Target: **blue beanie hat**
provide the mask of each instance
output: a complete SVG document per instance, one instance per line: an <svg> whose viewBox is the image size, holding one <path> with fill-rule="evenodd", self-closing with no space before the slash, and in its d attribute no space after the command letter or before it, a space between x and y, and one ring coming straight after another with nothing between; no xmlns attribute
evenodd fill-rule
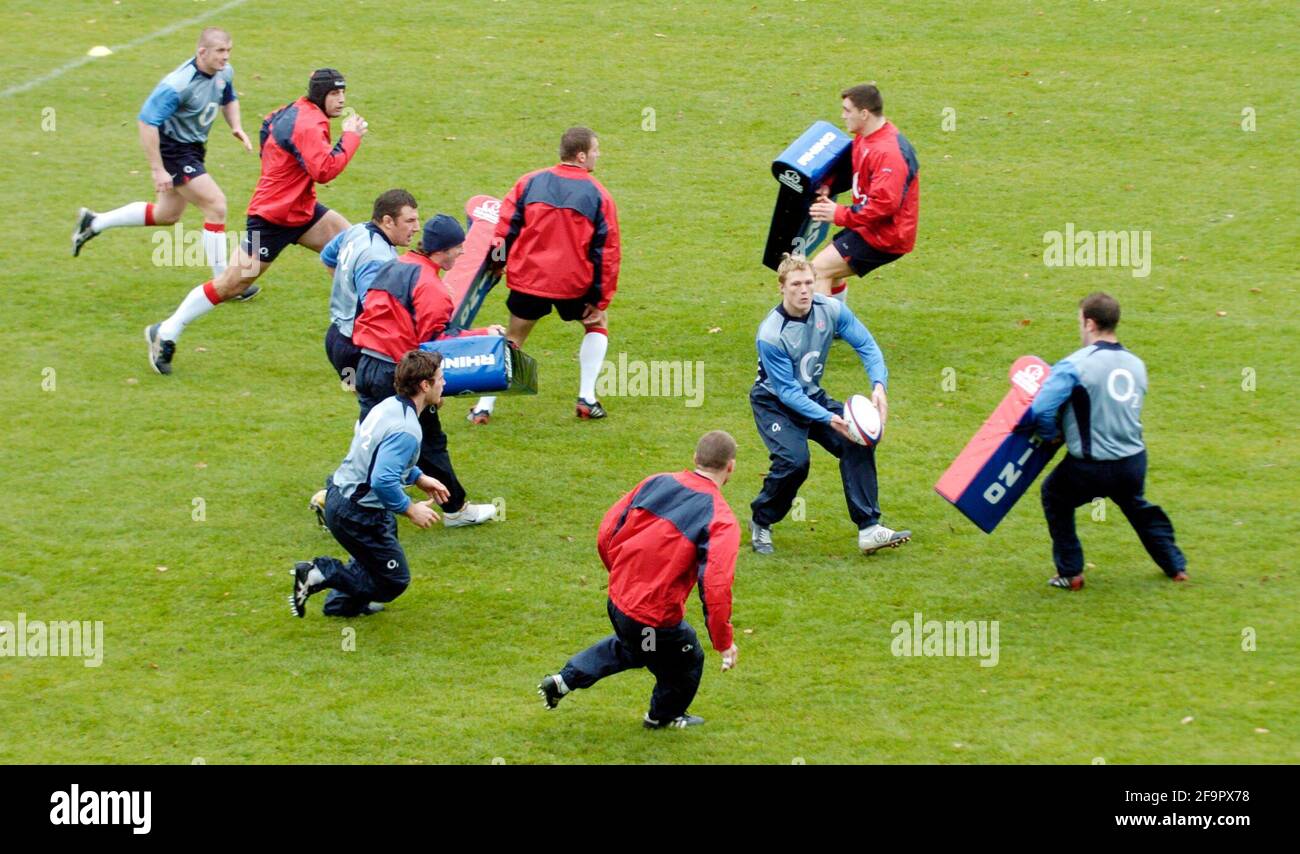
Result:
<svg viewBox="0 0 1300 854"><path fill-rule="evenodd" d="M459 222L454 218L445 214L438 214L425 222L421 243L422 252L429 253L441 251L462 244L465 239L465 233Z"/></svg>

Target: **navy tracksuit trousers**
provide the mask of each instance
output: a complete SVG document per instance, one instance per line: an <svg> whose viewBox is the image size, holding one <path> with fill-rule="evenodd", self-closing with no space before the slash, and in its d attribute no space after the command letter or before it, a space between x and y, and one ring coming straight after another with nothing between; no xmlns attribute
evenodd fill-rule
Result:
<svg viewBox="0 0 1300 854"><path fill-rule="evenodd" d="M1147 465L1146 450L1135 455L1117 460L1086 460L1068 455L1043 482L1041 489L1042 504L1052 541L1053 560L1058 574L1064 577L1078 576L1084 570L1083 550L1075 530L1075 509L1099 497L1109 498L1121 509L1155 563L1170 577L1186 568L1186 558L1176 544L1172 523L1162 509L1144 499L1144 484Z"/></svg>
<svg viewBox="0 0 1300 854"><path fill-rule="evenodd" d="M770 466L761 491L751 504L752 518L759 525L770 526L786 516L799 489L808 476L811 464L809 439L818 443L839 460L843 489L851 520L861 529L877 524L881 515L878 500L878 486L873 446L859 445L846 439L827 424L809 421L788 408L777 397L756 385L750 392L750 402L756 424L770 455ZM843 405L819 389L813 400L834 414L843 416Z"/></svg>
<svg viewBox="0 0 1300 854"><path fill-rule="evenodd" d="M656 683L651 698L648 716L652 721L665 722L685 714L699 687L705 657L694 629L684 620L675 626L664 628L647 626L625 615L609 600L606 608L615 633L570 658L559 674L570 689L587 688L606 677L625 670L645 667L656 677Z"/></svg>
<svg viewBox="0 0 1300 854"><path fill-rule="evenodd" d="M404 592L410 583L410 573L406 557L397 537L397 524L395 516L387 510L360 506L343 494L330 480L328 484L325 508L326 523L334 537L347 551L352 559L346 564L335 558L326 556L314 558L313 563L326 576L322 586L331 590L322 612L330 616L356 616L364 611L369 602L390 602Z"/></svg>

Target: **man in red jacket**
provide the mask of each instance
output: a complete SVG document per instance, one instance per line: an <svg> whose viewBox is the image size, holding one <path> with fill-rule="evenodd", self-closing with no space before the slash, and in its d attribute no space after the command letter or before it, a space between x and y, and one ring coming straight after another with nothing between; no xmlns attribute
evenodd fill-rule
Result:
<svg viewBox="0 0 1300 854"><path fill-rule="evenodd" d="M339 141L330 146L330 119L341 115L345 102L345 79L339 71L327 68L315 71L310 78L307 95L267 115L261 126L261 174L247 210L246 237L223 274L194 288L170 317L145 329L151 367L160 374L171 374L176 341L185 326L227 299L248 299L259 290L253 283L286 246L297 243L319 253L329 240L350 225L342 215L316 202L315 184L329 182L340 174L356 152L369 125L355 113L344 120Z"/></svg>
<svg viewBox="0 0 1300 854"><path fill-rule="evenodd" d="M587 127L571 127L562 135L559 165L524 174L503 200L494 240L494 252L504 252L508 296L506 304L510 314L507 336L516 346L522 346L537 321L555 309L563 321L579 321L585 330L580 349L580 388L575 411L581 419L600 419L607 414L596 397L595 386L608 346L606 311L616 291L621 255L616 206L606 189L591 176L600 153L597 135ZM475 424L488 423L495 401L494 397L483 397L472 408L468 419Z"/></svg>
<svg viewBox="0 0 1300 854"><path fill-rule="evenodd" d="M691 727L705 721L686 712L697 691L703 671L704 654L694 629L684 619L685 604L695 586L699 588L710 640L722 656L723 672L734 666L739 655L730 621L735 561L739 543L739 527L720 490L735 470L736 442L727 432L715 430L702 436L695 449L695 470L652 475L617 502L605 515L598 533L598 552L609 573L607 612L615 633L571 658L559 673L546 676L537 689L548 709L554 709L565 694L623 670L645 667L657 678L643 726L650 729Z"/></svg>
<svg viewBox="0 0 1300 854"><path fill-rule="evenodd" d="M914 248L919 210L919 165L913 145L883 115L883 98L875 85L863 84L842 91L842 116L848 132L854 134L851 152L853 181L851 206L837 205L821 190L821 199L810 207L812 220L829 223L843 228L814 259L817 292L844 300L850 275L862 276L903 256Z"/></svg>

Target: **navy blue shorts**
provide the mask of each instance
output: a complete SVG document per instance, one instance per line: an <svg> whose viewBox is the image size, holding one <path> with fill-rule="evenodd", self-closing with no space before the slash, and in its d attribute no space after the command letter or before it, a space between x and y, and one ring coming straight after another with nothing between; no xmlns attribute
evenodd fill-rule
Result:
<svg viewBox="0 0 1300 854"><path fill-rule="evenodd" d="M586 296L572 299L555 299L533 295L510 289L506 302L507 309L515 317L526 320L537 320L548 315L553 307L563 321L580 321L589 305L596 305L599 301L599 292L594 288Z"/></svg>
<svg viewBox="0 0 1300 854"><path fill-rule="evenodd" d="M296 226L285 226L270 222L256 215L249 215L246 219L246 234L242 243L243 250L246 255L254 256L264 263L270 263L288 246L294 244L324 216L330 209L317 202L311 218L306 223ZM253 251L252 242L256 240L257 252Z"/></svg>
<svg viewBox="0 0 1300 854"><path fill-rule="evenodd" d="M856 232L850 229L845 229L834 236L833 243L836 249L857 276L861 277L875 269L898 259L903 255L884 252L872 246Z"/></svg>
<svg viewBox="0 0 1300 854"><path fill-rule="evenodd" d="M164 168L172 175L173 187L179 187L207 172L204 164L206 147L203 143L191 143L181 142L159 133L159 148Z"/></svg>

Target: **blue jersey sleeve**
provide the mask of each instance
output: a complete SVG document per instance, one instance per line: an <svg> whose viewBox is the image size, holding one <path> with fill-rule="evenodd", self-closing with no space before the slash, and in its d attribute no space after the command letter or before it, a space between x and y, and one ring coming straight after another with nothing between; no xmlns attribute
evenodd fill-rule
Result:
<svg viewBox="0 0 1300 854"><path fill-rule="evenodd" d="M164 81L156 87L144 104L138 117L141 121L156 127L160 126L175 113L179 105L180 99L179 93Z"/></svg>
<svg viewBox="0 0 1300 854"><path fill-rule="evenodd" d="M233 85L233 68L229 66L226 67L230 72L230 76L226 83L222 93L221 102L223 106L231 102L238 100L237 94Z"/></svg>
<svg viewBox="0 0 1300 854"><path fill-rule="evenodd" d="M1049 442L1055 439L1058 431L1057 414L1059 410L1069 399L1074 389L1079 383L1079 375L1073 361L1063 360L1053 366L1048 378L1043 384L1031 405L1027 418L1042 439Z"/></svg>
<svg viewBox="0 0 1300 854"><path fill-rule="evenodd" d="M358 300L358 307L364 304L365 297L378 272L387 262L374 260L370 260L357 267L353 274L353 281Z"/></svg>
<svg viewBox="0 0 1300 854"><path fill-rule="evenodd" d="M841 310L836 325L836 332L840 338L853 347L858 354L872 382L879 384L883 387L887 386L888 376L883 354L869 331L845 304Z"/></svg>
<svg viewBox="0 0 1300 854"><path fill-rule="evenodd" d="M346 231L346 229L336 235L325 245L320 254L320 259L325 266L331 269L337 267L339 250Z"/></svg>
<svg viewBox="0 0 1300 854"><path fill-rule="evenodd" d="M832 419L832 413L809 398L794 376L794 366L790 358L781 348L760 339L757 344L760 361L766 374L782 403L809 420L827 423Z"/></svg>
<svg viewBox="0 0 1300 854"><path fill-rule="evenodd" d="M405 484L404 474L408 463L418 450L419 443L414 436L407 433L394 433L384 439L377 450L369 481L372 490L378 497L386 509L399 513L405 512L411 501L402 489Z"/></svg>

